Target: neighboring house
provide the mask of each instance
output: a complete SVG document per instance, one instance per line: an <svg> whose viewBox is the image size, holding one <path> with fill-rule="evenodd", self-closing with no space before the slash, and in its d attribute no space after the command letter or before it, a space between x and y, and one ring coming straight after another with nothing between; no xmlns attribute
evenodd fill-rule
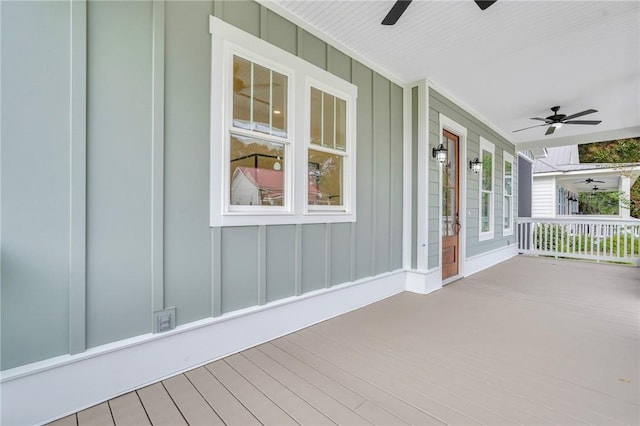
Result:
<svg viewBox="0 0 640 426"><path fill-rule="evenodd" d="M577 145L559 147L547 148L545 154L533 162L532 205L532 217L541 217L550 218L560 216L580 214L578 196L581 193L616 191L620 193L619 212L618 217L629 218L629 210L628 203L631 187L640 175L640 164L625 165L621 164L580 163Z"/></svg>
<svg viewBox="0 0 640 426"><path fill-rule="evenodd" d="M284 172L262 168L246 167L237 167L232 175L231 186L231 204L240 205L282 205L284 192Z"/></svg>

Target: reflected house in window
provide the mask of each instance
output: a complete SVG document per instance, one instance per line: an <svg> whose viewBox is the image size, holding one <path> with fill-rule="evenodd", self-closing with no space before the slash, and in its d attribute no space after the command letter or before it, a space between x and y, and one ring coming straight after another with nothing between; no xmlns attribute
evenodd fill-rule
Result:
<svg viewBox="0 0 640 426"><path fill-rule="evenodd" d="M236 205L275 205L280 206L284 204L284 176L283 171L264 168L248 167L237 167L233 173L231 185L231 204ZM313 181L309 179L308 190L309 196L320 198L323 196Z"/></svg>

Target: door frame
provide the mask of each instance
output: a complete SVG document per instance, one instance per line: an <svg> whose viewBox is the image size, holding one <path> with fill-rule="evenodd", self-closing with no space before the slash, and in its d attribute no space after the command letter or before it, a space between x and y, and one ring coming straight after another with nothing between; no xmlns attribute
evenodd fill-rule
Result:
<svg viewBox="0 0 640 426"><path fill-rule="evenodd" d="M442 286L464 277L466 253L466 230L469 217L467 209L467 185L466 185L468 169L467 158L467 128L439 112L439 128L438 139L439 143L443 143L443 129L457 136L459 140L459 162L458 166L459 174L459 206L461 229L460 229L458 245L458 274L450 277L442 281ZM442 227L441 223L442 213L442 202L443 198L442 187L442 176L441 169L442 165L438 165L438 245L439 249L438 258L438 269L442 272Z"/></svg>

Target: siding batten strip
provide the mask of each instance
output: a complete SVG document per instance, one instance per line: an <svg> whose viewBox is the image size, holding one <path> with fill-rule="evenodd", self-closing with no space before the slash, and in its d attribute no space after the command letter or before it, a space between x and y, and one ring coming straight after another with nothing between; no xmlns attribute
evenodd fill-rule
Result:
<svg viewBox="0 0 640 426"><path fill-rule="evenodd" d="M376 153L375 122L376 101L377 99L375 87L376 87L375 83L377 73L373 72L371 76L371 88L372 104L370 121L372 134L373 137L371 143L371 173L370 178L372 189L371 203L370 207L371 211L371 224L370 235L372 236L371 241L370 254L371 258L370 271L370 276L376 276L377 232L376 233L377 227L376 206L377 198L376 194L378 189L377 181L375 173Z"/></svg>
<svg viewBox="0 0 640 426"><path fill-rule="evenodd" d="M222 257L221 236L222 232L220 227L213 227L211 230L211 253L212 257L211 268L211 316L214 317L220 316L222 311L222 303L221 299L222 291L222 269L221 255Z"/></svg>
<svg viewBox="0 0 640 426"><path fill-rule="evenodd" d="M325 260L325 272L324 287L327 288L331 287L332 281L331 279L332 273L331 250L332 246L332 235L331 237L332 229L332 223L325 224L325 254L324 252Z"/></svg>
<svg viewBox="0 0 640 426"><path fill-rule="evenodd" d="M70 3L70 124L70 170L69 277L69 353L73 355L82 352L86 349L86 195L86 165L87 139L86 135L87 63L87 8L86 1L75 1Z"/></svg>
<svg viewBox="0 0 640 426"><path fill-rule="evenodd" d="M297 297L302 294L302 224L296 224L295 231L295 262L294 281L295 279L294 288L294 293Z"/></svg>
<svg viewBox="0 0 640 426"><path fill-rule="evenodd" d="M152 298L152 311L158 311L164 309L164 161L164 92L165 80L164 75L165 53L165 0L153 1L152 40L152 104L151 175L151 276Z"/></svg>
<svg viewBox="0 0 640 426"><path fill-rule="evenodd" d="M258 304L262 305L266 304L267 298L266 294L267 288L267 233L266 225L260 225L258 228L258 296Z"/></svg>

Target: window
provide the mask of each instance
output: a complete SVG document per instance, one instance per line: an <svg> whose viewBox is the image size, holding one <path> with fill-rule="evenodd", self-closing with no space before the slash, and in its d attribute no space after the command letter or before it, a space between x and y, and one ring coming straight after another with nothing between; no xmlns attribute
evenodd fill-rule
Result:
<svg viewBox="0 0 640 426"><path fill-rule="evenodd" d="M480 153L482 161L482 170L480 186L480 226L479 239L480 241L494 238L494 189L493 185L494 179L494 158L495 148L493 144L481 137L480 140Z"/></svg>
<svg viewBox="0 0 640 426"><path fill-rule="evenodd" d="M307 202L310 211L333 209L338 210L343 209L344 192L343 177L346 163L348 159L346 133L346 100L320 90L314 87L310 87L310 128L308 152L308 183Z"/></svg>
<svg viewBox="0 0 640 426"><path fill-rule="evenodd" d="M229 211L249 211L260 208L282 208L287 206L290 195L284 180L289 168L286 164L290 149L290 139L287 130L288 77L284 74L245 59L233 54L232 100L231 122L228 130L229 146L228 166L229 170Z"/></svg>
<svg viewBox="0 0 640 426"><path fill-rule="evenodd" d="M235 226L265 224L336 222L355 221L355 124L357 91L355 86L297 57L215 18L210 16L210 31L212 35L211 94L211 226Z"/></svg>
<svg viewBox="0 0 640 426"><path fill-rule="evenodd" d="M513 235L513 180L514 169L513 171L514 156L507 152L503 152L504 160L504 171L503 194L503 235Z"/></svg>

